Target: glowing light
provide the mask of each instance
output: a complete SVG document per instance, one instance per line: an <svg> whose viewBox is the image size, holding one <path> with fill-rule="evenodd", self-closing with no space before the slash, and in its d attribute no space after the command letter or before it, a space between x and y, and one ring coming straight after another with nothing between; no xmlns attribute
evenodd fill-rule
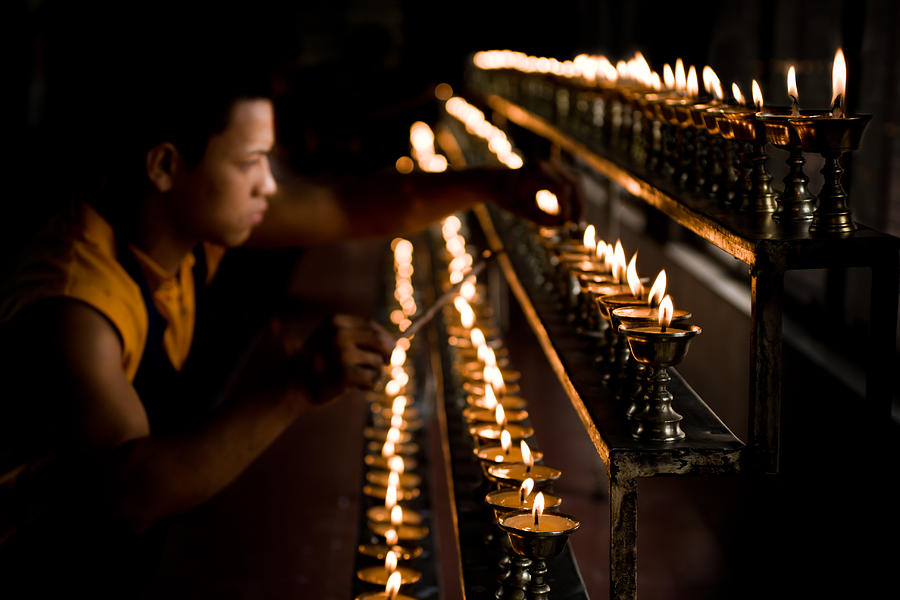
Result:
<svg viewBox="0 0 900 600"><path fill-rule="evenodd" d="M705 66L702 72L702 77L705 91L714 96L716 100L721 102L723 100L724 96L720 80L713 69L709 66Z"/></svg>
<svg viewBox="0 0 900 600"><path fill-rule="evenodd" d="M505 412L502 405L498 403L495 408L495 421L499 427L505 427L506 423L506 419Z"/></svg>
<svg viewBox="0 0 900 600"><path fill-rule="evenodd" d="M392 441L387 441L383 444L381 452L382 456L387 457L393 456L395 453L395 445Z"/></svg>
<svg viewBox="0 0 900 600"><path fill-rule="evenodd" d="M501 447L504 451L505 454L509 455L511 448L512 443L511 439L511 435L508 430L505 429L501 431L500 438Z"/></svg>
<svg viewBox="0 0 900 600"><path fill-rule="evenodd" d="M401 505L396 505L391 508L390 518L391 524L398 528L403 522L403 511Z"/></svg>
<svg viewBox="0 0 900 600"><path fill-rule="evenodd" d="M660 303L658 314L658 322L660 327L664 329L670 325L673 317L674 309L671 297L672 296L666 295Z"/></svg>
<svg viewBox="0 0 900 600"><path fill-rule="evenodd" d="M663 69L663 81L665 85L666 89L675 89L676 83L675 76L671 66L667 62Z"/></svg>
<svg viewBox="0 0 900 600"><path fill-rule="evenodd" d="M522 483L520 487L520 504L524 504L527 496L530 495L533 490L534 486L534 480L530 477L525 479Z"/></svg>
<svg viewBox="0 0 900 600"><path fill-rule="evenodd" d="M406 156L400 156L395 162L395 167L398 172L402 174L408 174L412 172L415 166L413 161L410 157Z"/></svg>
<svg viewBox="0 0 900 600"><path fill-rule="evenodd" d="M694 97L698 96L699 92L699 86L697 74L695 67L692 65L689 70L687 77L686 86L687 92L689 96Z"/></svg>
<svg viewBox="0 0 900 600"><path fill-rule="evenodd" d="M453 93L453 89L449 84L445 83L439 83L435 88L435 97L439 100L445 101L452 97Z"/></svg>
<svg viewBox="0 0 900 600"><path fill-rule="evenodd" d="M663 269L658 274L648 294L648 303L652 306L657 306L665 295L666 286L667 284L667 279L665 270Z"/></svg>
<svg viewBox="0 0 900 600"><path fill-rule="evenodd" d="M402 580L402 574L398 571L394 571L388 578L385 589L385 595L388 600L396 600ZM394 544L396 544L395 540Z"/></svg>
<svg viewBox="0 0 900 600"><path fill-rule="evenodd" d="M595 225L589 224L586 228L583 235L583 246L589 248L594 248L596 245L596 240Z"/></svg>
<svg viewBox="0 0 900 600"><path fill-rule="evenodd" d="M475 326L470 332L470 340L474 348L478 348L486 344L486 340L484 335L481 329Z"/></svg>
<svg viewBox="0 0 900 600"><path fill-rule="evenodd" d="M534 501L532 511L534 522L535 529L539 526L539 520L543 513L545 504L544 497L542 492L537 492Z"/></svg>
<svg viewBox="0 0 900 600"><path fill-rule="evenodd" d="M385 567L388 572L392 573L396 570L398 562L397 555L392 551L394 550L389 550L386 555L385 562Z"/></svg>
<svg viewBox="0 0 900 600"><path fill-rule="evenodd" d="M643 294L643 286L640 280L640 278L636 270L636 261L637 253L636 251L627 267L626 278L630 291L635 298L640 298Z"/></svg>
<svg viewBox="0 0 900 600"><path fill-rule="evenodd" d="M675 89L680 92L686 91L686 76L682 59L678 58L676 61L675 72Z"/></svg>
<svg viewBox="0 0 900 600"><path fill-rule="evenodd" d="M541 189L536 194L536 202L540 210L541 210L550 215L559 215L559 204L556 195L545 189Z"/></svg>
<svg viewBox="0 0 900 600"><path fill-rule="evenodd" d="M752 82L752 96L754 105L757 111L761 110L764 104L762 92L758 82L754 79Z"/></svg>
<svg viewBox="0 0 900 600"><path fill-rule="evenodd" d="M385 507L391 511L395 505L396 507L398 493L396 486L389 486L386 488L385 501Z"/></svg>
<svg viewBox="0 0 900 600"><path fill-rule="evenodd" d="M405 469L405 465L402 457L394 455L388 459L389 470L393 472L403 473Z"/></svg>
<svg viewBox="0 0 900 600"><path fill-rule="evenodd" d="M485 387L484 406L489 410L494 410L499 404L493 389L493 387L489 382Z"/></svg>
<svg viewBox="0 0 900 600"><path fill-rule="evenodd" d="M843 117L847 114L846 89L846 65L844 55L840 48L836 51L833 63L832 76L832 115L838 117Z"/></svg>
<svg viewBox="0 0 900 600"><path fill-rule="evenodd" d="M626 260L623 248L620 241L617 240L614 251L613 277L616 283L621 283L626 275Z"/></svg>
<svg viewBox="0 0 900 600"><path fill-rule="evenodd" d="M398 346L395 346L391 354L390 360L390 364L395 367L402 366L406 360L406 351L402 348Z"/></svg>
<svg viewBox="0 0 900 600"><path fill-rule="evenodd" d="M788 71L786 80L787 84L787 92L792 101L792 116L799 116L799 96L797 84L795 67L791 65Z"/></svg>
<svg viewBox="0 0 900 600"><path fill-rule="evenodd" d="M745 103L744 97L737 83L733 82L732 85L732 94L734 98L736 103L741 105Z"/></svg>
<svg viewBox="0 0 900 600"><path fill-rule="evenodd" d="M526 473L529 473L534 465L534 458L527 443L523 439L520 442L520 448L523 458L523 462L526 466Z"/></svg>
<svg viewBox="0 0 900 600"><path fill-rule="evenodd" d="M397 544L399 540L399 536L397 530L392 528L387 530L384 535L386 543L387 544L392 546ZM395 575L400 575L400 572L395 572ZM397 587L399 588L399 577Z"/></svg>

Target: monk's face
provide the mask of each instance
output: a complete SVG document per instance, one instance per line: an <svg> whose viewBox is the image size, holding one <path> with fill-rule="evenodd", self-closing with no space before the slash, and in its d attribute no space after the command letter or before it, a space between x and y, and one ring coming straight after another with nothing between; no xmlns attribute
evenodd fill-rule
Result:
<svg viewBox="0 0 900 600"><path fill-rule="evenodd" d="M270 168L269 158L274 142L274 116L271 101L263 99L237 101L233 106L227 128L210 138L204 155L199 164L191 168L176 183L173 196L180 225L189 236L231 247L243 243L249 236L253 227L261 222L267 207L267 198L276 192L276 183Z"/></svg>

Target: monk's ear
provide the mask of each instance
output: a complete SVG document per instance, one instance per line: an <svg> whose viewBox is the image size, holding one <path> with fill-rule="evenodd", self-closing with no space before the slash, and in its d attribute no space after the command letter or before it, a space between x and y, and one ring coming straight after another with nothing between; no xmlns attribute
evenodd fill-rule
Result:
<svg viewBox="0 0 900 600"><path fill-rule="evenodd" d="M170 191L174 184L174 179L180 166L181 158L177 149L171 142L163 142L151 148L146 155L146 173L148 178L157 191L164 193Z"/></svg>

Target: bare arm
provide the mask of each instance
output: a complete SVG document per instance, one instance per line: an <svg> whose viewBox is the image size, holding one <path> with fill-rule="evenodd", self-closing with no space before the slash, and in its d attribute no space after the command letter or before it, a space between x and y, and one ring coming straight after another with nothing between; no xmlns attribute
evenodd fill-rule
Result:
<svg viewBox="0 0 900 600"><path fill-rule="evenodd" d="M66 415L58 434L63 436L62 450L74 450L85 459L76 465L89 505L102 505L132 529L140 532L159 520L203 503L227 486L305 410L323 397L313 397L310 388L271 386L268 390L249 385L239 388L240 396L212 421L197 431L169 437L154 436L138 395L121 368L121 342L111 324L92 308L74 301L58 301L33 316L46 322L47 333L53 330L61 343L50 346L43 369L62 376L46 378L40 397L55 398ZM323 357L325 364L383 364L383 355L367 351L375 342L364 338L364 334L339 328L344 339L335 342L336 352L351 355ZM348 374L338 365L325 395L328 399L341 392L342 381L364 387L375 379L365 374ZM262 365L283 364L284 356L274 343L256 359Z"/></svg>
<svg viewBox="0 0 900 600"><path fill-rule="evenodd" d="M283 180L270 203L269 209L262 223L254 232L249 243L256 246L269 247L307 246L368 237L381 237L418 231L446 215L469 208L478 203L494 202L507 209L547 225L576 220L580 208L572 179L568 179L558 171L542 166L516 171L493 169L471 169L432 174L420 172L405 175L387 173L369 178L335 183L318 183L301 180ZM551 217L536 210L534 194L543 187L557 192L565 212L559 217Z"/></svg>

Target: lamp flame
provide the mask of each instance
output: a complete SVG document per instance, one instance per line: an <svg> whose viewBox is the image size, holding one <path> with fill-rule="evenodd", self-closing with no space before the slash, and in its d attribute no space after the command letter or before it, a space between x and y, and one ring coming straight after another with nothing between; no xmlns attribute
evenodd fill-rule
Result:
<svg viewBox="0 0 900 600"><path fill-rule="evenodd" d="M525 479L522 483L520 487L520 504L525 504L525 498L530 495L533 490L534 486L534 480L530 477Z"/></svg>
<svg viewBox="0 0 900 600"><path fill-rule="evenodd" d="M402 580L402 574L398 571L394 571L388 578L385 589L385 594L388 600L396 600Z"/></svg>
<svg viewBox="0 0 900 600"><path fill-rule="evenodd" d="M676 82L674 73L671 66L666 63L663 69L663 83L667 89L671 89L675 88Z"/></svg>
<svg viewBox="0 0 900 600"><path fill-rule="evenodd" d="M520 442L520 448L523 458L523 462L526 466L526 473L529 473L531 469L534 465L534 458L527 443L523 439Z"/></svg>
<svg viewBox="0 0 900 600"><path fill-rule="evenodd" d="M732 94L736 103L742 105L746 102L737 83L733 82L732 85Z"/></svg>
<svg viewBox="0 0 900 600"><path fill-rule="evenodd" d="M395 346L391 354L390 360L390 364L395 367L398 367L403 365L406 359L406 351L402 348L398 346Z"/></svg>
<svg viewBox="0 0 900 600"><path fill-rule="evenodd" d="M832 88L833 92L832 99L832 115L838 117L844 117L846 114L846 65L844 55L840 48L836 51L833 63L832 78Z"/></svg>
<svg viewBox="0 0 900 600"><path fill-rule="evenodd" d="M698 96L699 92L699 86L697 74L695 67L692 65L688 72L686 84L688 96L694 97Z"/></svg>
<svg viewBox="0 0 900 600"><path fill-rule="evenodd" d="M594 248L596 245L596 239L595 226L592 224L588 224L586 228L583 235L583 246L589 248Z"/></svg>
<svg viewBox="0 0 900 600"><path fill-rule="evenodd" d="M500 437L501 447L507 455L510 453L511 447L511 435L508 430L505 429L501 431Z"/></svg>
<svg viewBox="0 0 900 600"><path fill-rule="evenodd" d="M390 471L388 478L388 486L391 487L395 487L395 488L399 487L399 474L395 471Z"/></svg>
<svg viewBox="0 0 900 600"><path fill-rule="evenodd" d="M396 528L403 524L403 508L399 505L394 505L391 510L390 517L391 524Z"/></svg>
<svg viewBox="0 0 900 600"><path fill-rule="evenodd" d="M672 300L670 295L666 295L660 303L658 314L658 323L663 330L670 325L673 317L674 309Z"/></svg>
<svg viewBox="0 0 900 600"><path fill-rule="evenodd" d="M485 387L484 406L489 410L494 410L499 404L493 389L493 387L489 382Z"/></svg>
<svg viewBox="0 0 900 600"><path fill-rule="evenodd" d="M762 92L758 82L754 79L752 82L752 96L754 105L758 111L762 110L764 104Z"/></svg>
<svg viewBox="0 0 900 600"><path fill-rule="evenodd" d="M401 429L404 424L404 420L401 414L394 414L391 418L391 427Z"/></svg>
<svg viewBox="0 0 900 600"><path fill-rule="evenodd" d="M398 560L396 555L393 550L389 550L386 555L385 562L385 568L389 573L393 573L397 568Z"/></svg>
<svg viewBox="0 0 900 600"><path fill-rule="evenodd" d="M661 301L665 295L665 293L667 282L667 278L664 268L658 274L648 294L648 304L651 306L657 306Z"/></svg>
<svg viewBox="0 0 900 600"><path fill-rule="evenodd" d="M702 77L705 91L714 96L715 99L720 102L723 100L724 96L720 80L713 69L708 65L703 68Z"/></svg>
<svg viewBox="0 0 900 600"><path fill-rule="evenodd" d="M624 251L620 241L617 240L614 251L614 261L612 274L616 283L621 283L626 275L626 261Z"/></svg>
<svg viewBox="0 0 900 600"><path fill-rule="evenodd" d="M632 295L636 298L640 298L643 294L644 289L636 270L636 261L637 253L636 251L627 267L626 279Z"/></svg>
<svg viewBox="0 0 900 600"><path fill-rule="evenodd" d="M399 429L395 427L391 427L388 431L386 435L386 440L395 444L399 442L401 435L401 433Z"/></svg>
<svg viewBox="0 0 900 600"><path fill-rule="evenodd" d="M494 412L495 416L495 421L499 427L505 427L506 423L506 419L505 412L502 405L498 403L495 408Z"/></svg>
<svg viewBox="0 0 900 600"><path fill-rule="evenodd" d="M382 456L387 457L393 456L395 453L395 444L390 441L386 441L383 446L381 452Z"/></svg>
<svg viewBox="0 0 900 600"><path fill-rule="evenodd" d="M478 347L477 353L477 357L486 365L497 365L496 356L493 349L486 345L481 345L483 346Z"/></svg>
<svg viewBox="0 0 900 600"><path fill-rule="evenodd" d="M397 502L397 487L393 486L389 486L386 488L385 501L385 508L392 510L396 506Z"/></svg>
<svg viewBox="0 0 900 600"><path fill-rule="evenodd" d="M677 91L682 92L686 91L686 76L684 68L684 64L681 58L676 59L675 74L675 87Z"/></svg>
<svg viewBox="0 0 900 600"><path fill-rule="evenodd" d="M536 192L536 202L539 209L550 215L559 215L559 205L557 196L548 190L543 189Z"/></svg>
<svg viewBox="0 0 900 600"><path fill-rule="evenodd" d="M397 530L392 528L386 531L384 535L386 544L393 546L397 544L399 540L399 536ZM400 573L395 573L398 575ZM399 589L399 583L398 586Z"/></svg>
<svg viewBox="0 0 900 600"><path fill-rule="evenodd" d="M405 410L407 404L407 400L406 396L402 395L397 395L394 399L392 403L392 415L402 415Z"/></svg>
<svg viewBox="0 0 900 600"><path fill-rule="evenodd" d="M536 495L534 501L532 510L532 514L534 519L534 525L536 529L539 525L539 518L543 515L544 507L545 503L543 493L539 491Z"/></svg>
<svg viewBox="0 0 900 600"><path fill-rule="evenodd" d="M474 348L478 348L486 344L486 339L483 333L480 328L474 327L470 332L470 340Z"/></svg>
<svg viewBox="0 0 900 600"><path fill-rule="evenodd" d="M787 92L792 102L792 116L799 116L799 96L796 78L796 72L795 67L791 65L787 74Z"/></svg>
<svg viewBox="0 0 900 600"><path fill-rule="evenodd" d="M389 470L392 472L403 473L405 469L405 466L403 458L395 455L389 458L388 461Z"/></svg>

